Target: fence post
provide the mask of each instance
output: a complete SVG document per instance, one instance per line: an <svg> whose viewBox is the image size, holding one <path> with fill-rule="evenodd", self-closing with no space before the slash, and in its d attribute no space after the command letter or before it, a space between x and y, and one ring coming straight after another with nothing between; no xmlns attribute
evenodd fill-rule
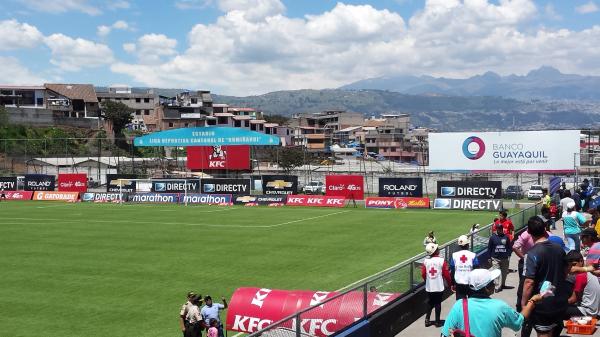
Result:
<svg viewBox="0 0 600 337"><path fill-rule="evenodd" d="M412 291L414 287L415 282L414 281L414 262L411 262L410 265L410 271L409 269L410 279L409 290Z"/></svg>
<svg viewBox="0 0 600 337"><path fill-rule="evenodd" d="M300 326L301 325L300 320L300 314L298 313L295 318L296 322L295 327L296 337L301 337L301 333Z"/></svg>
<svg viewBox="0 0 600 337"><path fill-rule="evenodd" d="M523 228L525 225L525 212L523 211L521 211L521 216L522 220L521 218L522 221L521 222Z"/></svg>
<svg viewBox="0 0 600 337"><path fill-rule="evenodd" d="M368 283L366 282L363 286L363 317L365 320L368 314L368 291Z"/></svg>

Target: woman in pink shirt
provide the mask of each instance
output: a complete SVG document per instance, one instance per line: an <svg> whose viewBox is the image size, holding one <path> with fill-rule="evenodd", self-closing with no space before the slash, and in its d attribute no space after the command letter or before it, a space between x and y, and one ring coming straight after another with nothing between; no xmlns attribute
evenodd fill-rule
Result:
<svg viewBox="0 0 600 337"><path fill-rule="evenodd" d="M207 333L207 337L218 337L218 323L216 319L212 318L211 320L210 318L210 326Z"/></svg>

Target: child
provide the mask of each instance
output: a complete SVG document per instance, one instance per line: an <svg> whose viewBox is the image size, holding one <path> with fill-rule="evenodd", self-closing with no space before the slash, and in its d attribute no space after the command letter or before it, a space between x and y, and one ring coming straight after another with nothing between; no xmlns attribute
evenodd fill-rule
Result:
<svg viewBox="0 0 600 337"><path fill-rule="evenodd" d="M207 337L218 337L218 324L217 320L213 318L214 319L210 319L210 326L208 330Z"/></svg>
<svg viewBox="0 0 600 337"><path fill-rule="evenodd" d="M550 213L550 220L551 228L552 230L556 230L556 222L558 218L558 207L556 203L552 202L550 205L549 209Z"/></svg>

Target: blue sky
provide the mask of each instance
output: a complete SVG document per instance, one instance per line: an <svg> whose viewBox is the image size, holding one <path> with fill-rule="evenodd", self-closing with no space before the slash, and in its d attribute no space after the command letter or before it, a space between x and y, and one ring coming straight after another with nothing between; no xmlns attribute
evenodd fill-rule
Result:
<svg viewBox="0 0 600 337"><path fill-rule="evenodd" d="M545 1L519 0L351 0L341 1L319 0L65 0L54 2L39 0L1 0L0 5L0 65L0 83L33 84L44 82L92 83L98 85L125 84L136 86L155 86L210 90L217 93L241 95L259 94L277 90L308 88L331 88L365 78L408 74L454 77L465 77L491 70L503 74L523 74L542 65L551 65L564 72L600 76L600 0Z"/></svg>

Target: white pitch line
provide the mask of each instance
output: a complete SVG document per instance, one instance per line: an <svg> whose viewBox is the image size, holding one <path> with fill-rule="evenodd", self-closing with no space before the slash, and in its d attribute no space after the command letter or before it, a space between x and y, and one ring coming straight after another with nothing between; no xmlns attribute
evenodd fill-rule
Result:
<svg viewBox="0 0 600 337"><path fill-rule="evenodd" d="M295 220L276 224L272 225L263 225L247 226L225 225L221 225L199 224L188 224L188 226L197 226L220 227L230 227L253 228L273 228L283 226L289 224L305 221L310 220L326 217L343 213L350 212L347 210L345 211L341 211L313 217Z"/></svg>
<svg viewBox="0 0 600 337"><path fill-rule="evenodd" d="M35 208L41 209L50 208L59 207L63 207L74 206L71 204L62 204L60 205L56 205L42 206L38 206Z"/></svg>

